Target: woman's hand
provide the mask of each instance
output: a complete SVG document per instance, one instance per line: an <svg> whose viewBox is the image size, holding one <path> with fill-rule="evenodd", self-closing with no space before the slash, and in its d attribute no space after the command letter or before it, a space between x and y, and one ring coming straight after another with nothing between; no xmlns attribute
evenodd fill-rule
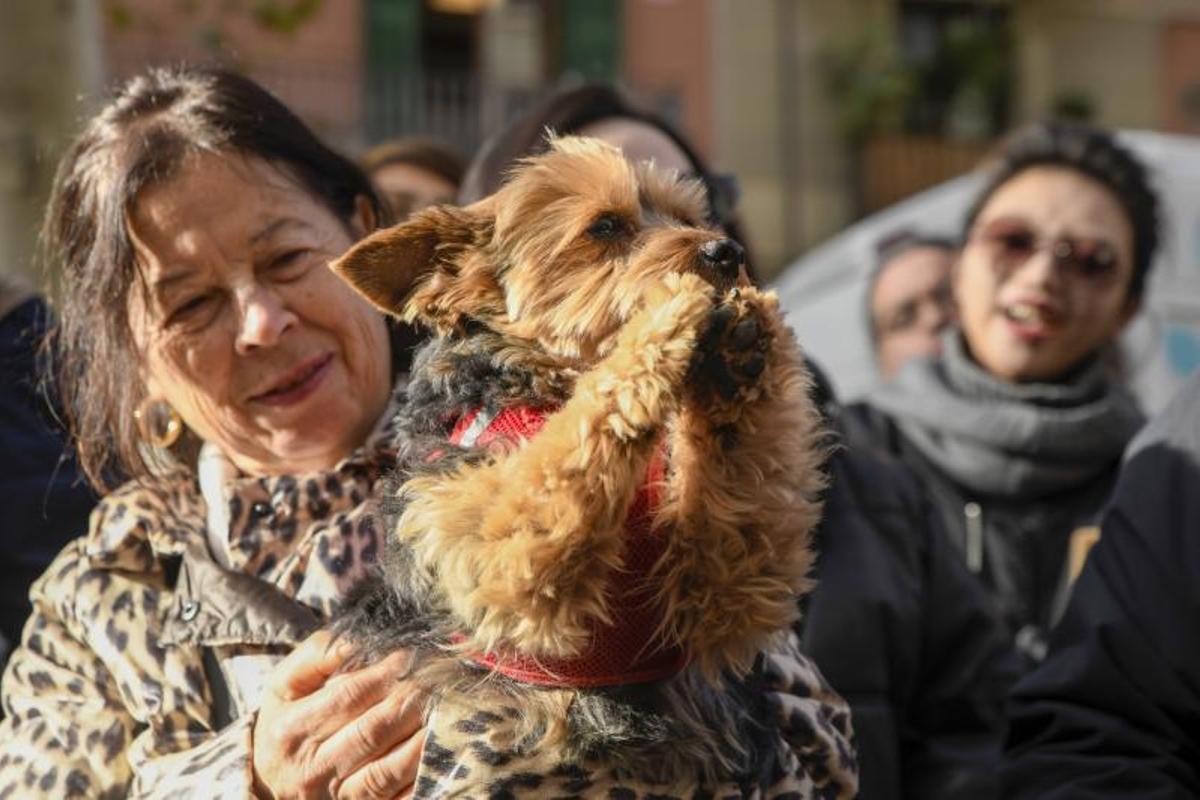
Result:
<svg viewBox="0 0 1200 800"><path fill-rule="evenodd" d="M423 700L411 683L396 680L408 657L400 651L379 662L353 672L334 674L351 651L346 644L331 646L332 634L318 630L277 665L267 683L253 731L253 765L257 794L267 798L395 798L407 795L416 776L424 737L422 725Z"/></svg>

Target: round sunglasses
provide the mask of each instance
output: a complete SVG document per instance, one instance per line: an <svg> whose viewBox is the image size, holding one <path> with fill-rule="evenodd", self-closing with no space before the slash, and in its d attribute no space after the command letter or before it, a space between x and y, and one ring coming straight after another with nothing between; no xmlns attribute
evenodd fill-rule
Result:
<svg viewBox="0 0 1200 800"><path fill-rule="evenodd" d="M977 226L969 238L991 249L998 263L1007 269L1013 269L1025 263L1037 252L1048 251L1055 264L1066 273L1091 282L1107 282L1117 275L1118 259L1115 247L1105 240L1065 236L1053 238L1045 237L1033 224L1019 218L1005 217Z"/></svg>

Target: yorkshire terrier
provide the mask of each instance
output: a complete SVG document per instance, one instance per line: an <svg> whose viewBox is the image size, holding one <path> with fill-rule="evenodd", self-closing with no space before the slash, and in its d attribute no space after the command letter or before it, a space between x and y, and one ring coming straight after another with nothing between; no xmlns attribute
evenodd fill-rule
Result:
<svg viewBox="0 0 1200 800"><path fill-rule="evenodd" d="M796 645L789 635L812 561L808 537L819 516L824 445L798 346L779 314L776 298L748 284L741 246L708 227L701 185L623 158L619 151L594 139L557 138L546 153L524 161L497 194L466 208L437 207L363 240L332 266L377 307L436 334L416 357L403 412L400 467L388 494L389 532L380 576L361 592L337 625L368 661L400 648L411 651L410 677L433 695L425 757L466 763L453 754L455 734L478 734L467 746L479 794L513 760L533 758L547 770L603 767L614 782L626 777L697 789L770 782L791 769L833 798L843 790L817 751L839 750L844 765L848 734L822 718L806 757L781 756L762 671L765 660Z"/></svg>

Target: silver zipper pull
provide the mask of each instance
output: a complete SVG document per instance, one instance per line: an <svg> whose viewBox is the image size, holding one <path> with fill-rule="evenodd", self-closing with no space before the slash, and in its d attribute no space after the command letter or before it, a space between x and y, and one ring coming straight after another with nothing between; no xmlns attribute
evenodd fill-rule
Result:
<svg viewBox="0 0 1200 800"><path fill-rule="evenodd" d="M984 531L981 506L977 502L972 501L966 503L963 509L966 528L965 553L967 567L973 574L978 574L982 571L984 555Z"/></svg>

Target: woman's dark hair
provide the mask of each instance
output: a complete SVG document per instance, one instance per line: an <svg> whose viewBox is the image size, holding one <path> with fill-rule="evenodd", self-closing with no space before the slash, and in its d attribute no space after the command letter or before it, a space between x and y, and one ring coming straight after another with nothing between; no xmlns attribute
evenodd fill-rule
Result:
<svg viewBox="0 0 1200 800"><path fill-rule="evenodd" d="M614 118L628 119L646 124L659 130L677 146L692 166L695 175L704 185L713 222L719 225L747 251L747 265L753 278L751 250L734 213L737 189L725 176L715 175L681 133L661 117L633 104L614 88L606 85L591 84L553 94L483 144L470 164L460 187L458 199L465 206L497 191L518 159L543 152L548 148L547 129L559 135L573 134L592 123Z"/></svg>
<svg viewBox="0 0 1200 800"><path fill-rule="evenodd" d="M439 177L457 189L462 182L467 165L458 153L449 147L427 138L412 137L385 141L370 148L358 161L368 175L373 175L375 171L392 164L406 164L420 168Z"/></svg>
<svg viewBox="0 0 1200 800"><path fill-rule="evenodd" d="M386 212L365 174L355 164L327 147L279 100L248 78L224 70L193 67L156 68L128 81L82 131L60 162L43 226L44 267L56 278L60 322L52 341L51 357L81 465L90 480L103 491L118 479L149 475L150 467L139 444L133 411L145 397L138 356L128 318L128 296L137 286L135 257L126 218L142 191L173 178L188 155L199 153L237 153L262 159L288 172L307 191L347 225L355 212L357 197L367 198L378 220L386 220Z"/></svg>
<svg viewBox="0 0 1200 800"><path fill-rule="evenodd" d="M1072 169L1095 180L1110 190L1126 214L1133 232L1133 272L1128 294L1132 298L1140 298L1160 240L1159 202L1146 167L1132 152L1122 145L1108 132L1080 123L1053 122L1035 124L1019 129L1000 146L984 187L971 206L965 222L964 240L968 237L978 215L996 191L1019 173L1032 167L1049 166Z"/></svg>

